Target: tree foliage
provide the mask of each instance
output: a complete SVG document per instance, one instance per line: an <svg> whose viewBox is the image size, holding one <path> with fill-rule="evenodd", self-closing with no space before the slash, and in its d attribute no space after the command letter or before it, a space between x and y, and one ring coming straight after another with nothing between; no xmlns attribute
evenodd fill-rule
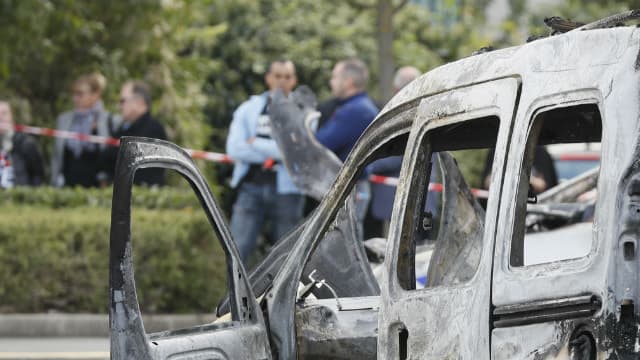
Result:
<svg viewBox="0 0 640 360"><path fill-rule="evenodd" d="M209 75L205 91L208 97L207 112L213 125L218 131L214 132L213 143L215 148L222 149L233 110L251 95L265 90L263 78L270 60L281 58L289 58L295 62L300 83L307 84L324 98L328 93L328 81L332 66L339 59L350 56L359 56L371 63L375 48L367 18L358 15L356 11L342 4L307 0L284 1L222 0L212 6L210 23L227 29L211 48L210 55L220 63L219 70Z"/></svg>
<svg viewBox="0 0 640 360"><path fill-rule="evenodd" d="M19 121L53 127L56 115L70 107L69 84L78 74L96 70L105 74L109 82L105 99L107 108L116 112L115 102L121 84L128 79L135 78L146 80L153 86L155 112L168 127L171 138L183 146L200 147L205 145L209 129L201 111L206 100L202 92L203 78L214 70L215 61L208 57L180 54L187 44L198 44L198 37L215 38L216 30L205 26L200 27L198 7L205 6L203 2L146 0L134 1L93 2L34 0L0 0L0 76L0 91L13 98L18 107Z"/></svg>
<svg viewBox="0 0 640 360"><path fill-rule="evenodd" d="M592 22L611 15L633 9L640 8L640 1L636 0L628 1L604 0L573 0L559 1L555 4L551 3L547 6L541 7L532 7L530 3L525 0L508 0L512 10L512 15L502 25L502 35L497 43L503 46L523 43L529 36L545 36L550 33L550 29L544 25L544 19L553 16L557 16L577 22L586 23Z"/></svg>
<svg viewBox="0 0 640 360"><path fill-rule="evenodd" d="M255 1L247 0L227 1L221 0L212 5L210 24L227 29L212 46L211 55L221 65L215 73L210 74L205 90L208 96L207 113L215 129L213 140L214 148L222 150L232 111L251 94L264 91L263 75L270 60L282 57L290 58L296 63L300 82L309 85L322 99L329 96L329 79L332 67L338 61L347 57L359 56L369 65L371 74L370 93L377 94L378 66L379 59L376 50L376 17L372 5L363 1L364 7L353 6L353 2L320 2L312 0L292 0ZM424 72L445 62L468 55L474 50L487 45L488 41L476 33L467 31L473 17L465 17L463 23L448 25L444 19L431 13L428 8L419 4L410 3L401 8L393 17L396 25L394 45L395 62L399 66L414 65Z"/></svg>
<svg viewBox="0 0 640 360"><path fill-rule="evenodd" d="M380 60L378 55L376 5L380 0L327 1L303 0L123 0L115 1L31 0L0 0L0 95L11 96L21 122L53 127L55 115L70 108L69 83L80 73L96 70L103 72L109 80L106 96L106 106L114 111L120 85L129 78L139 78L151 83L154 93L154 111L167 126L171 140L186 147L223 151L228 127L234 109L251 95L265 90L263 75L270 60L287 56L297 64L300 83L308 84L322 99L329 97L329 76L335 61L356 55L370 65L371 79L370 93L379 94ZM640 6L640 1L621 2L617 1L569 0L539 13L528 11L530 1L510 0L512 14L501 26L500 36L491 40L485 31L484 14L491 0L393 0L393 63L398 66L413 65L424 71L471 54L474 50L490 45L501 47L522 43L528 35L547 33L542 21L545 16L558 15L585 22L632 7ZM209 175L215 174L215 166L206 164ZM225 172L214 182L221 183ZM44 142L45 153L50 144Z"/></svg>

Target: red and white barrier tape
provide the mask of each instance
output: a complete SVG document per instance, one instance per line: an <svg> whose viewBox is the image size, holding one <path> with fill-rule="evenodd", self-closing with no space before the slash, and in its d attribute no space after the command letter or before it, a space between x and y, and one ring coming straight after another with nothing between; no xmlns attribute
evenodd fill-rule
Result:
<svg viewBox="0 0 640 360"><path fill-rule="evenodd" d="M380 184L382 184L390 186L397 186L399 182L399 179L394 177L386 177L388 176L376 175L374 174L369 176L369 181L373 183Z"/></svg>
<svg viewBox="0 0 640 360"><path fill-rule="evenodd" d="M114 146L118 146L120 142L119 139L108 137L93 135L83 134L69 131L59 130L48 128L42 128L23 125L15 125L14 127L15 131L35 135L68 139L72 139L87 142L99 144L104 144Z"/></svg>
<svg viewBox="0 0 640 360"><path fill-rule="evenodd" d="M210 152L188 149L184 149L192 158L197 159L201 159L214 162L220 163L229 164L233 163L233 161L228 155L221 153Z"/></svg>
<svg viewBox="0 0 640 360"><path fill-rule="evenodd" d="M34 135L76 140L98 144L103 144L111 146L118 146L121 141L117 138L93 135L83 134L75 132L45 128L22 125L14 125L15 131ZM200 159L220 163L230 164L234 162L228 155L221 153L210 152L188 149L184 149L193 159ZM370 182L380 184L391 186L398 186L399 178L376 175L371 175L369 178ZM476 197L481 198L488 198L488 191L480 189L471 189L472 194ZM429 183L429 191L439 192L443 192L443 185L438 183Z"/></svg>
<svg viewBox="0 0 640 360"><path fill-rule="evenodd" d="M399 182L399 179L394 177L389 177L378 175L370 175L369 180L370 182L378 184L382 184L390 186L397 186ZM487 190L471 188L471 193L477 198L482 198L484 199L488 198L489 193ZM443 184L437 183L429 183L429 187L428 191L437 192L442 192L444 188Z"/></svg>
<svg viewBox="0 0 640 360"><path fill-rule="evenodd" d="M112 146L118 146L121 141L117 138L93 135L83 134L75 132L45 128L35 127L23 125L15 125L14 127L15 131L34 135L76 140L98 144L102 144ZM226 154L188 149L184 149L193 159L202 159L214 162L223 163L231 163L233 162Z"/></svg>

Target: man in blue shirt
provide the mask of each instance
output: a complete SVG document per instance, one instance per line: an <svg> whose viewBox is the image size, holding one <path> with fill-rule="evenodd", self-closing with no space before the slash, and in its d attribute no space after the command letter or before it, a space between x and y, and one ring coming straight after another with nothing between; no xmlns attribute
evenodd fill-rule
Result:
<svg viewBox="0 0 640 360"><path fill-rule="evenodd" d="M325 124L316 132L316 138L325 146L334 152L343 162L354 145L369 124L373 121L379 110L366 92L369 75L367 67L360 59L348 59L339 62L334 66L330 82L332 93L338 99L338 106L333 114ZM370 198L370 188L367 178L360 180L356 187L357 194L356 199L356 212L361 223L364 218Z"/></svg>
<svg viewBox="0 0 640 360"><path fill-rule="evenodd" d="M257 239L266 221L271 221L271 239L274 243L301 220L304 204L304 198L295 186L284 165L279 163L282 157L276 143L272 138L269 114L270 95L279 88L286 96L290 94L297 82L294 64L288 60L278 60L271 63L265 78L269 91L253 96L242 104L234 113L226 144L226 152L235 162L231 185L238 191L231 218L231 232L237 244L242 258L245 262L256 245Z"/></svg>
<svg viewBox="0 0 640 360"><path fill-rule="evenodd" d="M379 110L366 92L369 74L366 66L360 59L349 59L337 63L333 69L330 83L332 94L338 99L338 106L333 114L329 119L318 131L316 135L318 141L334 152L343 162L359 137L375 117Z"/></svg>

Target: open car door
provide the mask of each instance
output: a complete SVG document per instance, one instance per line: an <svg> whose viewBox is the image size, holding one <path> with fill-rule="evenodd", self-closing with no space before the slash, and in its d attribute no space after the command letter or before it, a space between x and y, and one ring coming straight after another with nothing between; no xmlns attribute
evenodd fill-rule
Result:
<svg viewBox="0 0 640 360"><path fill-rule="evenodd" d="M142 138L125 138L121 142L116 168L113 195L110 242L110 302L109 306L111 349L111 359L271 359L270 347L264 319L247 279L245 270L222 214L216 203L204 179L187 153L177 146L165 141ZM185 329L149 335L145 332L136 291L133 262L133 250L131 236L131 206L133 181L136 170L155 167L175 170L189 182L201 203L226 255L228 287L231 318L231 322L206 324Z"/></svg>

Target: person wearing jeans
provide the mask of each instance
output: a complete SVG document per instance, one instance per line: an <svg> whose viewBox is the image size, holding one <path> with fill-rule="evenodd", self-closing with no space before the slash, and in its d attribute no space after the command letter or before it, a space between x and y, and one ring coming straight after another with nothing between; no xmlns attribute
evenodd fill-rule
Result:
<svg viewBox="0 0 640 360"><path fill-rule="evenodd" d="M304 205L304 197L298 194L278 194L275 184L258 184L246 182L240 185L237 198L233 208L233 214L231 222L231 231L237 243L241 257L244 262L256 247L256 240L260 234L266 222L271 221L271 229L270 236L273 241L280 239L297 224L301 217Z"/></svg>
<svg viewBox="0 0 640 360"><path fill-rule="evenodd" d="M237 244L242 260L246 261L255 248L258 237L267 221L271 223L271 239L274 243L295 226L302 218L304 203L304 197L295 186L285 167L281 162L282 157L275 141L271 136L269 109L271 94L280 89L287 97L296 85L295 67L292 62L287 60L278 60L271 63L265 78L269 91L253 96L242 104L234 113L227 140L226 151L235 163L231 182L231 186L237 190L237 198L232 210L231 223L231 233Z"/></svg>

